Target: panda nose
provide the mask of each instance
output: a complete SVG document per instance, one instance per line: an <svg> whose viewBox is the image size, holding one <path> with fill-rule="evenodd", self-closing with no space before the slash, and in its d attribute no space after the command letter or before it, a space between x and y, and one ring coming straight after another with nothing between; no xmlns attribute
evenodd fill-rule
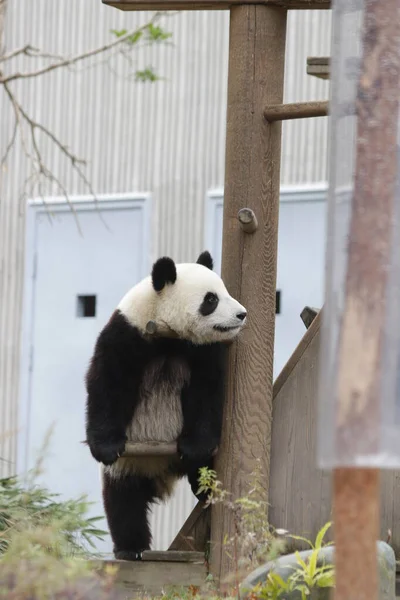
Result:
<svg viewBox="0 0 400 600"><path fill-rule="evenodd" d="M242 321L246 318L247 314L246 312L239 312L241 313L237 313L236 317L240 320Z"/></svg>

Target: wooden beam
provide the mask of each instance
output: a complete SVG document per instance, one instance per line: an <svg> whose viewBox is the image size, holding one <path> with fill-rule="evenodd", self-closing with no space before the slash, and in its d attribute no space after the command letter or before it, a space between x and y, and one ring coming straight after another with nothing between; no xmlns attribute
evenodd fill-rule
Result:
<svg viewBox="0 0 400 600"><path fill-rule="evenodd" d="M233 5L254 4L254 0L101 0L105 4L126 11L157 10L161 11L178 10L215 10L230 9ZM331 6L331 0L261 0L260 4L267 6L278 6L287 9L307 10L314 9L329 9Z"/></svg>
<svg viewBox="0 0 400 600"><path fill-rule="evenodd" d="M265 104L282 103L287 12L277 7L260 5L232 7L230 14L230 35L225 180L223 222L222 276L230 293L246 307L250 320L238 340L229 349L222 438L216 462L218 477L234 499L248 492L251 473L256 469L257 459L261 460L264 500L268 501L273 379L277 246L281 141L281 122L269 123L263 117ZM211 572L221 585L226 575L237 567L223 545L225 536L229 539L234 533L233 513L216 504L212 506ZM241 230L237 217L239 210L244 207L252 209L258 220L259 228L251 236Z"/></svg>
<svg viewBox="0 0 400 600"><path fill-rule="evenodd" d="M169 551L178 550L195 550L205 552L210 538L210 507L205 507L204 503L199 501L188 517L178 533L168 548Z"/></svg>
<svg viewBox="0 0 400 600"><path fill-rule="evenodd" d="M168 562L195 563L204 564L205 558L203 552L189 551L181 551L183 550L176 551L172 550L164 551L153 551L144 551L142 554L142 560L146 561L155 562L162 562L166 561Z"/></svg>
<svg viewBox="0 0 400 600"><path fill-rule="evenodd" d="M207 576L207 567L203 555L196 552L157 552L145 551L143 555L143 560L134 562L115 560L92 561L92 564L100 574L106 574L109 567L117 568L115 584L115 591L122 591L117 597L133 598L139 596L161 596L167 589L172 587L179 588L183 587L190 588L203 586Z"/></svg>
<svg viewBox="0 0 400 600"><path fill-rule="evenodd" d="M128 441L125 446L125 452L121 455L125 458L139 456L165 456L174 455L178 453L177 446L177 442L166 443L154 442L150 442L134 443ZM218 449L217 448L214 452L215 455L217 453Z"/></svg>
<svg viewBox="0 0 400 600"><path fill-rule="evenodd" d="M271 122L276 121L288 120L304 118L319 117L328 116L329 101L316 101L314 102L295 103L287 104L279 104L267 106L264 111L264 116L266 120Z"/></svg>
<svg viewBox="0 0 400 600"><path fill-rule="evenodd" d="M177 446L176 442L170 443L148 442L141 443L137 443L127 442L125 446L125 451L122 456L124 457L145 456L157 456L164 455L164 456L177 454Z"/></svg>

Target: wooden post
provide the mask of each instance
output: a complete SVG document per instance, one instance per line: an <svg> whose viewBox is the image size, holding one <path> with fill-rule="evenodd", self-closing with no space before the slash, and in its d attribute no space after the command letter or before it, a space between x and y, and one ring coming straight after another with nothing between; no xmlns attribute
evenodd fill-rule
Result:
<svg viewBox="0 0 400 600"><path fill-rule="evenodd" d="M385 312L391 261L394 207L398 159L397 137L399 112L400 54L399 32L400 20L398 0L367 0L364 11L363 54L357 96L357 128L355 180L349 234L348 261L344 309L341 321L338 381L338 397L336 411L336 463L339 467L334 471L334 503L336 584L335 599L371 600L378 597L378 577L376 544L379 534L379 470L353 467L358 461L364 468L375 463L381 451L382 374L385 327ZM340 468L346 464L351 468Z"/></svg>
<svg viewBox="0 0 400 600"><path fill-rule="evenodd" d="M269 123L264 118L265 105L282 103L287 12L284 8L259 5L233 6L230 11L230 40L228 86L228 97L223 229L222 276L230 293L248 309L249 322L239 341L231 347L229 353L223 431L221 443L217 458L216 469L223 486L236 498L248 492L249 476L255 469L257 459L261 459L265 498L268 499L271 428L275 309L281 139L281 122ZM214 577L222 583L224 577L236 567L223 548L224 537L234 534L232 513L215 504L212 508L211 555L210 567ZM243 232L237 217L239 210L244 207L252 208L258 220L258 229L251 235Z"/></svg>

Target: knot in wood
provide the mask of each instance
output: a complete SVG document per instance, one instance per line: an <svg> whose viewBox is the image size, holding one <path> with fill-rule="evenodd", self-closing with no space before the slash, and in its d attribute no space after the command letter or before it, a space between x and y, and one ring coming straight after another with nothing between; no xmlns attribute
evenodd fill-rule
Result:
<svg viewBox="0 0 400 600"><path fill-rule="evenodd" d="M257 230L258 224L257 219L255 213L251 209L247 208L243 208L239 210L239 211L237 216L241 226L242 230L246 233L253 233Z"/></svg>

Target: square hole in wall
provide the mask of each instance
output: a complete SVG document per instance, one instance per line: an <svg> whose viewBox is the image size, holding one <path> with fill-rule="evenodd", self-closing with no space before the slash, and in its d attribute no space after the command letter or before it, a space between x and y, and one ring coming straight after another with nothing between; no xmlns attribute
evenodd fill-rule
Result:
<svg viewBox="0 0 400 600"><path fill-rule="evenodd" d="M276 293L276 314L280 314L281 312L281 291L277 290Z"/></svg>
<svg viewBox="0 0 400 600"><path fill-rule="evenodd" d="M77 295L77 316L81 318L92 317L96 317L96 295Z"/></svg>

